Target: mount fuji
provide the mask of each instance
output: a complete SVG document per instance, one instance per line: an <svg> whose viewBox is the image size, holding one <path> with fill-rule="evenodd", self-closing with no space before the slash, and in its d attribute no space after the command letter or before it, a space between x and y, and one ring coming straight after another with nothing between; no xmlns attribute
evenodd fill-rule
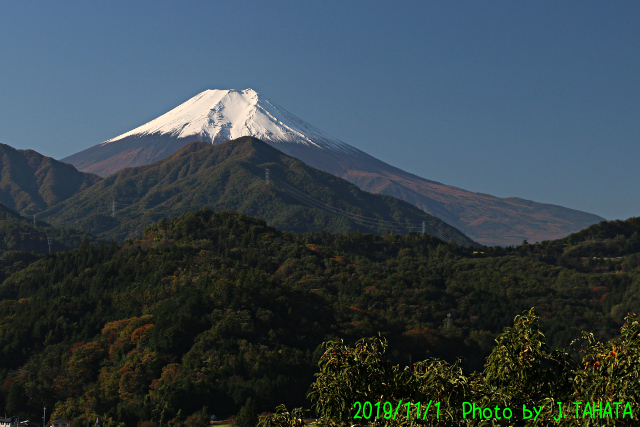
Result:
<svg viewBox="0 0 640 427"><path fill-rule="evenodd" d="M353 147L326 134L263 97L251 88L242 91L232 90L207 90L195 96L172 110L141 126L93 147L63 159L83 171L89 171L104 177L112 174L124 168L144 165L161 159L171 154L190 142L205 141L214 144L246 136L250 136L260 139L289 154L297 149L316 149L328 154L355 155L366 155Z"/></svg>
<svg viewBox="0 0 640 427"><path fill-rule="evenodd" d="M482 244L519 245L524 239L533 242L560 238L604 220L599 216L555 205L544 204L513 197L501 198L481 193L475 193L420 177L392 166L325 133L292 114L252 89L243 90L206 90L159 117L135 129L63 159L82 171L108 176L124 168L149 164L169 156L190 142L203 141L216 144L245 136L251 136L262 140L273 147L314 167L350 181L366 191L394 196L409 202L452 225Z"/></svg>

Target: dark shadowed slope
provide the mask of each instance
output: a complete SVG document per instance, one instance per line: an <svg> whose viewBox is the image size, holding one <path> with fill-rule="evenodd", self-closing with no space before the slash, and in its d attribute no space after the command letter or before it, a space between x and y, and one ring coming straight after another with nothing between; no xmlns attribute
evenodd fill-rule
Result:
<svg viewBox="0 0 640 427"><path fill-rule="evenodd" d="M99 176L89 173L80 172L73 166L42 155L32 150L17 150L5 144L0 144L0 203L23 214L35 214L74 195L101 180Z"/></svg>

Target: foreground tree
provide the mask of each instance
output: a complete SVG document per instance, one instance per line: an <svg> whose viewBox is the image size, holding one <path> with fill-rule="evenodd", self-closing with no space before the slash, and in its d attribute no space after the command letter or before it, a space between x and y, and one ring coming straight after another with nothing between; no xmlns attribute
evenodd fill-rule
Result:
<svg viewBox="0 0 640 427"><path fill-rule="evenodd" d="M394 366L383 356L387 346L386 339L379 337L359 340L353 348L340 342L325 342L326 349L319 362L320 369L309 396L315 404L319 426L375 425L384 426L602 426L607 425L630 426L637 422L637 410L640 392L640 324L634 316L627 317L619 338L601 344L591 333L583 333L585 357L581 364L573 362L567 352L550 350L539 327L538 318L532 309L514 318L514 326L506 329L496 340L497 345L487 359L484 372L465 376L458 363L450 364L438 359L429 359L415 364L412 369ZM289 412L281 405L275 415L264 418L261 424L265 427L290 427L303 425L301 408Z"/></svg>
<svg viewBox="0 0 640 427"><path fill-rule="evenodd" d="M638 411L640 400L640 323L635 315L625 317L620 337L606 342L599 342L592 333L583 333L583 340L582 351L584 355L581 368L575 371L573 402L584 402L571 409L582 418L592 418L597 420L596 425L632 425L637 422Z"/></svg>

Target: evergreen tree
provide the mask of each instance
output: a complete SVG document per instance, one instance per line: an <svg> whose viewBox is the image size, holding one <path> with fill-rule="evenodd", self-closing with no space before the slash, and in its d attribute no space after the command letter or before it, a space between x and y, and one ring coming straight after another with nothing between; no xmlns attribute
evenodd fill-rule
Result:
<svg viewBox="0 0 640 427"><path fill-rule="evenodd" d="M247 400L239 412L236 419L236 423L238 427L255 427L258 423L258 416L256 407L255 403L252 398L248 398Z"/></svg>

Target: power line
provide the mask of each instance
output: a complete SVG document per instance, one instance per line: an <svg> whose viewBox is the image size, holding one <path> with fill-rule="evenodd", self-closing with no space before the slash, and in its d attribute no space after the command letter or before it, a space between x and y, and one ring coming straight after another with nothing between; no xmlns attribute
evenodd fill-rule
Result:
<svg viewBox="0 0 640 427"><path fill-rule="evenodd" d="M327 204L311 196L288 184L285 177L282 181L274 176L268 168L265 168L265 180L267 184L272 183L276 184L279 188L300 201L307 204L312 203L314 207L339 215L348 217L354 221L359 221L355 218L361 218L361 225L365 225L372 226L372 220L378 228L388 227L392 231L402 234L399 230L404 230L404 232L418 230L422 230L422 234L427 233L443 241L448 242L452 241L452 239L444 236L440 233L432 226L424 221L422 222L422 226L409 226L400 224L396 222L388 221L376 218L368 217L350 212L344 210ZM254 154L256 158L266 164L270 163L273 161ZM281 185L288 186L287 190L278 185L277 179ZM291 194L292 191L297 194Z"/></svg>
<svg viewBox="0 0 640 427"><path fill-rule="evenodd" d="M313 207L338 215L348 218L363 225L373 226L380 228L386 228L396 232L400 230L410 231L419 229L421 228L423 235L427 230L427 226L432 235L444 241L450 241L451 239L444 237L424 221L421 227L408 225L403 225L398 223L377 218L370 217L346 211L321 201L314 197L307 194L292 186L284 180L277 177L270 176L270 182L272 182L280 189L291 196L304 203Z"/></svg>
<svg viewBox="0 0 640 427"><path fill-rule="evenodd" d="M300 201L306 204L319 209L354 220L365 225L390 228L395 229L409 229L409 227L398 225L381 219L368 217L342 210L342 209L329 205L292 187L284 182L271 178L278 188Z"/></svg>
<svg viewBox="0 0 640 427"><path fill-rule="evenodd" d="M273 175L269 168L265 168L264 183L268 186L272 185L281 191L302 203L313 208L319 209L328 213L344 217L361 225L388 231L400 234L404 234L411 231L418 231L422 234L429 234L443 241L448 242L453 240L442 235L433 227L425 221L418 225L409 223L403 224L396 221L392 221L351 212L329 204L299 189L293 185L285 178ZM224 193L228 193L231 191L237 194L256 187L260 185L262 180L258 177L254 175L255 179L250 179L242 183L234 183L233 187L229 189L225 188ZM115 219L117 208L129 206L142 200L136 197L119 198L128 203L116 202L115 196L111 202L110 216ZM154 209L172 202L168 199L154 206ZM230 180L227 180L225 187L230 186ZM35 223L35 213L34 215L34 225Z"/></svg>
<svg viewBox="0 0 640 427"><path fill-rule="evenodd" d="M352 219L379 225L383 225L394 228L409 229L416 228L409 226L404 226L395 222L393 222L377 218L369 217L344 210L338 207L332 206L313 197L290 185L284 181L278 180L280 185L283 190L300 200L313 204L317 207L326 209L336 214L346 216Z"/></svg>

